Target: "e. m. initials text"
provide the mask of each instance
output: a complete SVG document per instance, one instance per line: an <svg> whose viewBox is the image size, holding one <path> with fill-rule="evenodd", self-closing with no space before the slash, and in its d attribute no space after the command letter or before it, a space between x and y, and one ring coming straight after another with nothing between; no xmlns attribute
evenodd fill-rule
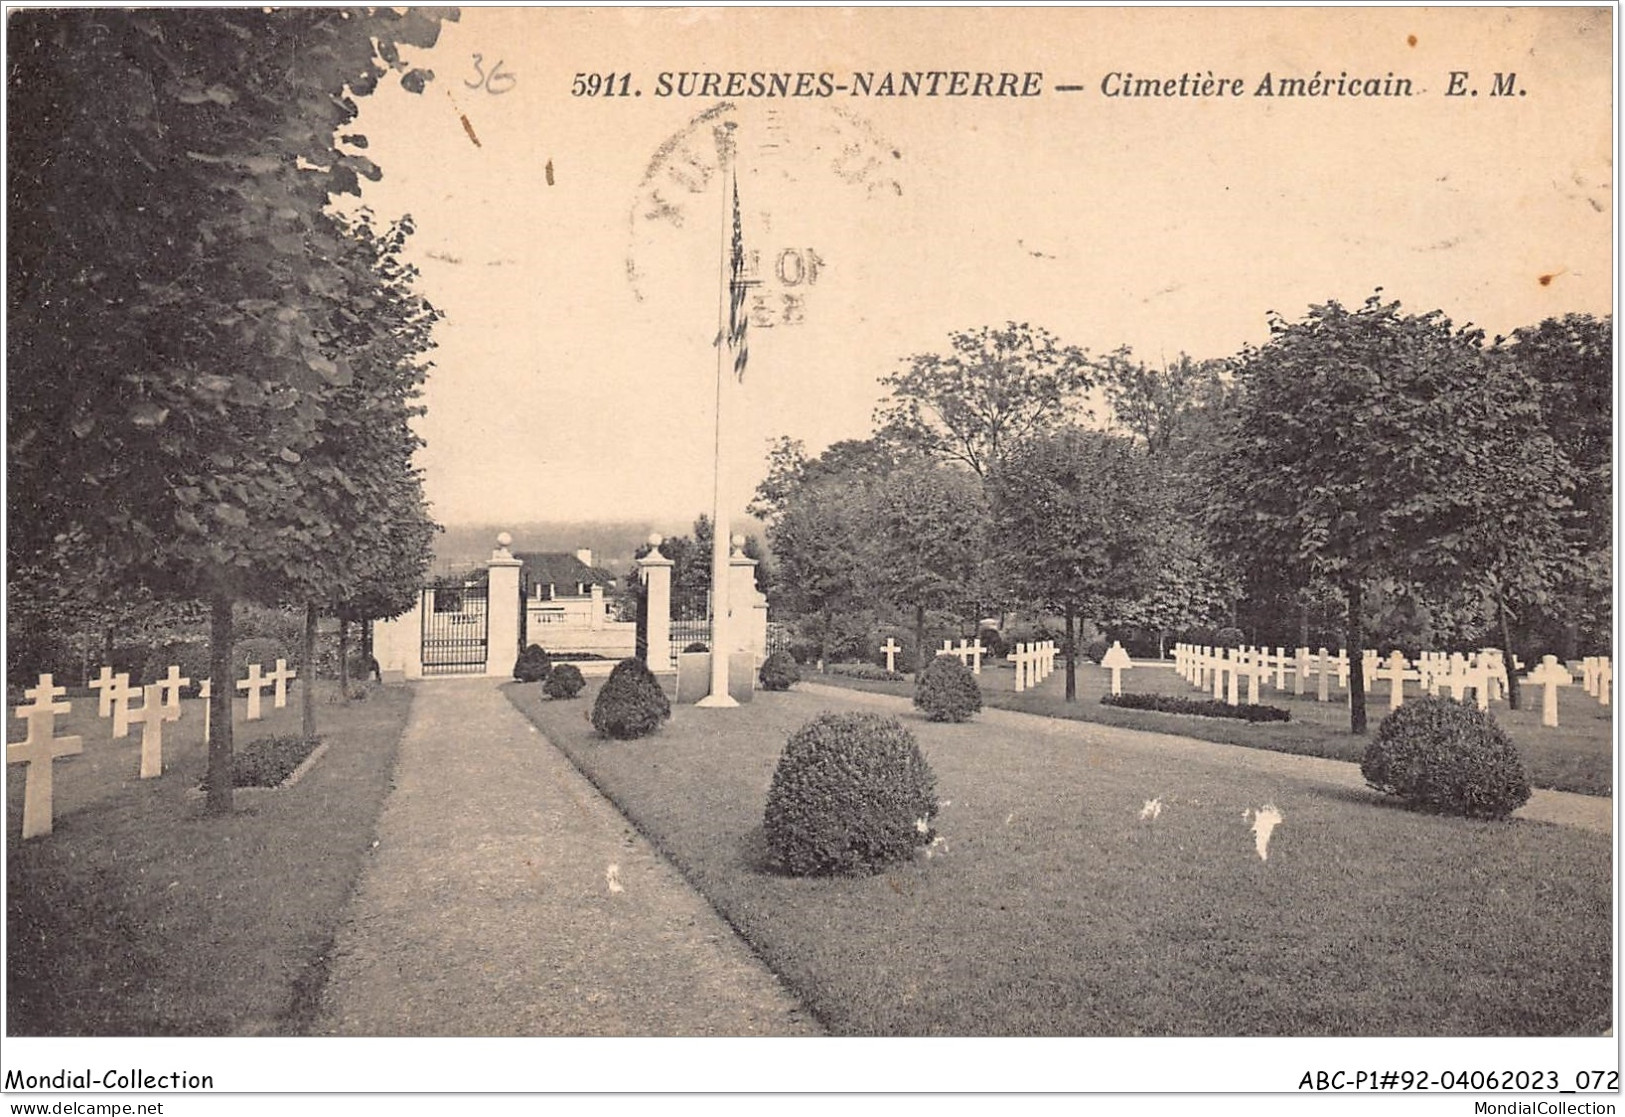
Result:
<svg viewBox="0 0 1625 1117"><path fill-rule="evenodd" d="M1488 92L1489 97L1498 97L1525 96L1527 91L1517 86L1517 72L1494 72ZM1471 83L1470 71L1450 71L1445 96L1450 97L1478 97L1479 89Z"/></svg>

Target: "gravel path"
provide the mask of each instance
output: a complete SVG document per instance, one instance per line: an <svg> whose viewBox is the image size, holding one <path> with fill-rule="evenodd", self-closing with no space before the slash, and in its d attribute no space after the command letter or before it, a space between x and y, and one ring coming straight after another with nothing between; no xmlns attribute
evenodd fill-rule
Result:
<svg viewBox="0 0 1625 1117"><path fill-rule="evenodd" d="M1262 773L1306 778L1332 785L1368 790L1357 763L1289 754L1151 732L1125 729L985 707L977 718L1027 734L1067 736L1083 742L1146 754L1176 755L1221 766L1230 771L1245 768ZM1573 826L1611 835L1613 816L1612 798L1536 789L1528 803L1513 816L1539 822ZM803 681L797 689L811 693L894 710L911 709L909 698Z"/></svg>
<svg viewBox="0 0 1625 1117"><path fill-rule="evenodd" d="M406 1036L777 1036L820 1034L817 1025L708 904L498 691L499 679L456 679L419 684L398 760L395 785L379 820L378 842L340 929L331 973L314 1030L319 1035Z"/></svg>

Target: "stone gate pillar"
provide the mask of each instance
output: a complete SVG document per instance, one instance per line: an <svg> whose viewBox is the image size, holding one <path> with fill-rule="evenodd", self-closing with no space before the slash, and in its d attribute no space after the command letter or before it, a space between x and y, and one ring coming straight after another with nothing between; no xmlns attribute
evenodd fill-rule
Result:
<svg viewBox="0 0 1625 1117"><path fill-rule="evenodd" d="M520 573L523 563L508 550L512 537L504 531L497 537L497 545L488 563L486 655L485 676L490 677L506 677L511 675L518 652L521 627Z"/></svg>
<svg viewBox="0 0 1625 1117"><path fill-rule="evenodd" d="M671 581L674 563L659 551L663 538L658 534L653 534L648 538L652 548L648 555L637 561L638 571L646 589L643 606L646 632L646 665L655 673L670 674L672 670L670 630L671 610Z"/></svg>
<svg viewBox="0 0 1625 1117"><path fill-rule="evenodd" d="M731 541L729 600L730 617L729 632L733 646L729 652L750 652L758 668L767 655L767 602L756 586L755 574L758 563L743 553L744 535L734 535Z"/></svg>

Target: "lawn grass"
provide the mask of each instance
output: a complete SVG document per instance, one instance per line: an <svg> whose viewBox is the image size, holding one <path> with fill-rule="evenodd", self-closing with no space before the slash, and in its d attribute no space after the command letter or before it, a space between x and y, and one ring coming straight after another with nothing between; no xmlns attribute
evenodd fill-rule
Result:
<svg viewBox="0 0 1625 1117"><path fill-rule="evenodd" d="M297 785L283 790L237 793L237 811L227 818L206 817L196 789L207 767L200 700L185 700L182 720L165 726L164 776L139 781L140 728L123 741L110 740L110 721L95 717L95 696L73 697L74 713L58 721L59 732L83 735L84 754L55 763L55 829L47 836L21 842L22 768L12 767L7 783L7 1032L12 1035L183 1036L300 1035L314 1010L336 926L372 842L410 704L409 689L370 686L367 701L339 704L318 693L317 721L328 751ZM237 748L263 737L299 735L297 683L288 706L255 723L235 723ZM7 726L14 739L22 731L14 719Z"/></svg>
<svg viewBox="0 0 1625 1117"><path fill-rule="evenodd" d="M1030 735L980 722L943 726L904 716L937 774L942 845L908 863L868 878L794 879L774 872L764 855L760 818L774 766L789 733L840 701L798 692L764 694L737 712L675 707L672 720L650 738L620 743L597 739L581 719L599 684L595 679L579 701L548 702L535 687L508 686L509 697L685 873L835 1035L999 1035L1130 1036L1599 1034L1611 1024L1611 850L1605 835L1529 822L1484 823L1408 812L1362 792L1228 762L1159 751L1154 740L1038 726ZM1261 861L1244 812L1269 804L1285 817ZM1158 818L1140 817L1151 799L1162 801Z"/></svg>
<svg viewBox="0 0 1625 1117"><path fill-rule="evenodd" d="M1110 692L1110 673L1088 662L1078 666L1076 703L1064 701L1064 660L1039 687L1016 694L1013 669L1006 664L986 663L979 678L985 705L1041 715L1186 736L1216 742L1359 763L1369 739L1349 733L1347 702L1339 698L1321 704L1312 695L1300 697L1261 687L1261 703L1288 709L1293 720L1283 723L1254 723L1102 706L1100 697ZM1612 707L1603 707L1577 686L1559 692L1559 727L1541 727L1539 690L1525 686L1522 709L1512 712L1504 701L1491 704L1491 713L1519 747L1532 786L1599 796L1612 795L1613 736ZM1165 694L1197 698L1209 697L1191 687L1169 666L1140 666L1123 673L1124 692ZM914 683L861 680L841 676L807 673L807 681L912 698ZM1370 734L1389 711L1388 683L1382 680L1366 695ZM1406 688L1407 699L1422 693L1413 683Z"/></svg>

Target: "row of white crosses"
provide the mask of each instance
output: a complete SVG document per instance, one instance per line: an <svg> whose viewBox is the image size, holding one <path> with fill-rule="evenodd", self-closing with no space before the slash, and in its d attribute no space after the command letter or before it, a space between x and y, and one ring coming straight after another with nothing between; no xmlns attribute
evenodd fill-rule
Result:
<svg viewBox="0 0 1625 1117"><path fill-rule="evenodd" d="M1272 679L1275 690L1285 692L1287 672L1293 675L1293 694L1304 696L1310 674L1317 677L1316 698L1328 702L1331 679L1335 673L1340 690L1348 688L1349 662L1345 650L1333 656L1323 647L1315 655L1302 646L1289 656L1284 649L1245 648L1225 649L1180 644L1175 647L1175 670L1197 689L1210 690L1214 699L1239 704L1239 679L1248 679L1247 704L1258 704L1260 682ZM1462 702L1471 691L1479 709L1487 711L1490 702L1500 700L1509 686L1508 666L1501 650L1487 648L1468 656L1461 653L1422 653L1413 664L1397 649L1384 659L1371 649L1361 653L1365 678L1387 683L1390 711L1403 705L1405 683L1414 682L1431 697L1446 692L1451 699ZM1543 726L1557 726L1556 689L1573 684L1572 675L1554 656L1546 656L1541 665L1522 680L1543 687ZM1611 663L1607 657L1592 657L1582 662L1582 672L1587 692L1607 706L1611 687ZM1522 670L1522 663L1514 660L1511 670Z"/></svg>
<svg viewBox="0 0 1625 1117"><path fill-rule="evenodd" d="M1016 667L1015 690L1018 693L1041 684L1055 669L1056 649L1054 642L1049 640L1035 643L1018 643L1007 657Z"/></svg>
<svg viewBox="0 0 1625 1117"><path fill-rule="evenodd" d="M976 676L980 674L981 659L986 650L978 638L973 642L960 639L957 649L953 646L951 641L944 639L942 648L938 654L956 657L962 665L966 664L967 659L971 661L969 665Z"/></svg>
<svg viewBox="0 0 1625 1117"><path fill-rule="evenodd" d="M973 674L980 675L981 659L987 649L981 644L979 638L973 642L961 639L957 648L948 640L944 640L942 649L936 654L956 657L964 665L969 658ZM879 649L886 657L886 668L888 672L896 672L896 656L904 649L889 636L887 642Z"/></svg>
<svg viewBox="0 0 1625 1117"><path fill-rule="evenodd" d="M50 834L53 820L53 761L58 758L83 753L83 739L79 735L56 737L55 718L71 713L71 703L57 700L66 696L66 687L55 685L51 674L41 675L37 686L24 691L29 704L16 708L13 715L28 724L26 740L7 744L6 763L27 763L22 835L24 839ZM89 685L99 692L98 716L112 719L112 738L125 739L132 723L142 725L139 779L153 779L162 775L163 725L181 718L180 690L192 681L180 675L178 666L171 666L165 679L156 683L132 688L126 675L105 666ZM262 719L260 696L265 686L274 686L274 707L286 707L287 683L297 677L280 658L273 673L262 677L260 665L251 665L248 679L236 685L249 693L246 720ZM211 698L210 679L200 681L200 698ZM209 703L204 704L204 738L209 735ZM130 705L137 694L144 698L140 708Z"/></svg>
<svg viewBox="0 0 1625 1117"><path fill-rule="evenodd" d="M99 692L98 716L113 718L113 737L121 739L126 736L131 715L128 703L137 695L143 693L143 688L130 686L128 673L114 673L110 667L103 666L97 678L91 680L88 685ZM288 667L285 659L278 659L272 672L265 674L259 664L250 664L247 678L236 683L236 688L247 694L246 721L262 720L262 695L265 687L273 687L274 708L285 708L287 700L287 684L297 678L297 673ZM171 664L166 677L153 684L162 695L162 706L179 711L181 689L191 684L192 679L180 675L180 668ZM212 680L203 678L199 683L199 698L208 699L212 696ZM205 708L205 737L208 731L208 704Z"/></svg>
<svg viewBox="0 0 1625 1117"><path fill-rule="evenodd" d="M1287 657L1281 648L1272 656L1264 649L1231 649L1179 644L1175 648L1175 665L1177 673L1195 688L1210 691L1214 700L1240 705L1240 680L1245 677L1248 682L1248 704L1259 702L1259 686L1273 675L1275 689L1284 691L1286 674L1290 671L1295 678L1295 693L1302 695L1309 674L1319 674L1319 700L1327 701L1330 678L1337 672L1346 680L1347 657L1332 657L1322 648L1318 658L1301 648L1297 657Z"/></svg>
<svg viewBox="0 0 1625 1117"><path fill-rule="evenodd" d="M1582 679L1585 690L1603 706L1609 706L1612 681L1611 659L1607 657L1596 656L1582 658Z"/></svg>
<svg viewBox="0 0 1625 1117"><path fill-rule="evenodd" d="M1540 665L1523 680L1543 687L1542 726L1557 727L1557 689L1575 684L1569 668L1552 655L1544 655ZM1587 693L1605 707L1609 706L1612 680L1611 658L1607 657L1587 657L1581 661L1582 684Z"/></svg>

